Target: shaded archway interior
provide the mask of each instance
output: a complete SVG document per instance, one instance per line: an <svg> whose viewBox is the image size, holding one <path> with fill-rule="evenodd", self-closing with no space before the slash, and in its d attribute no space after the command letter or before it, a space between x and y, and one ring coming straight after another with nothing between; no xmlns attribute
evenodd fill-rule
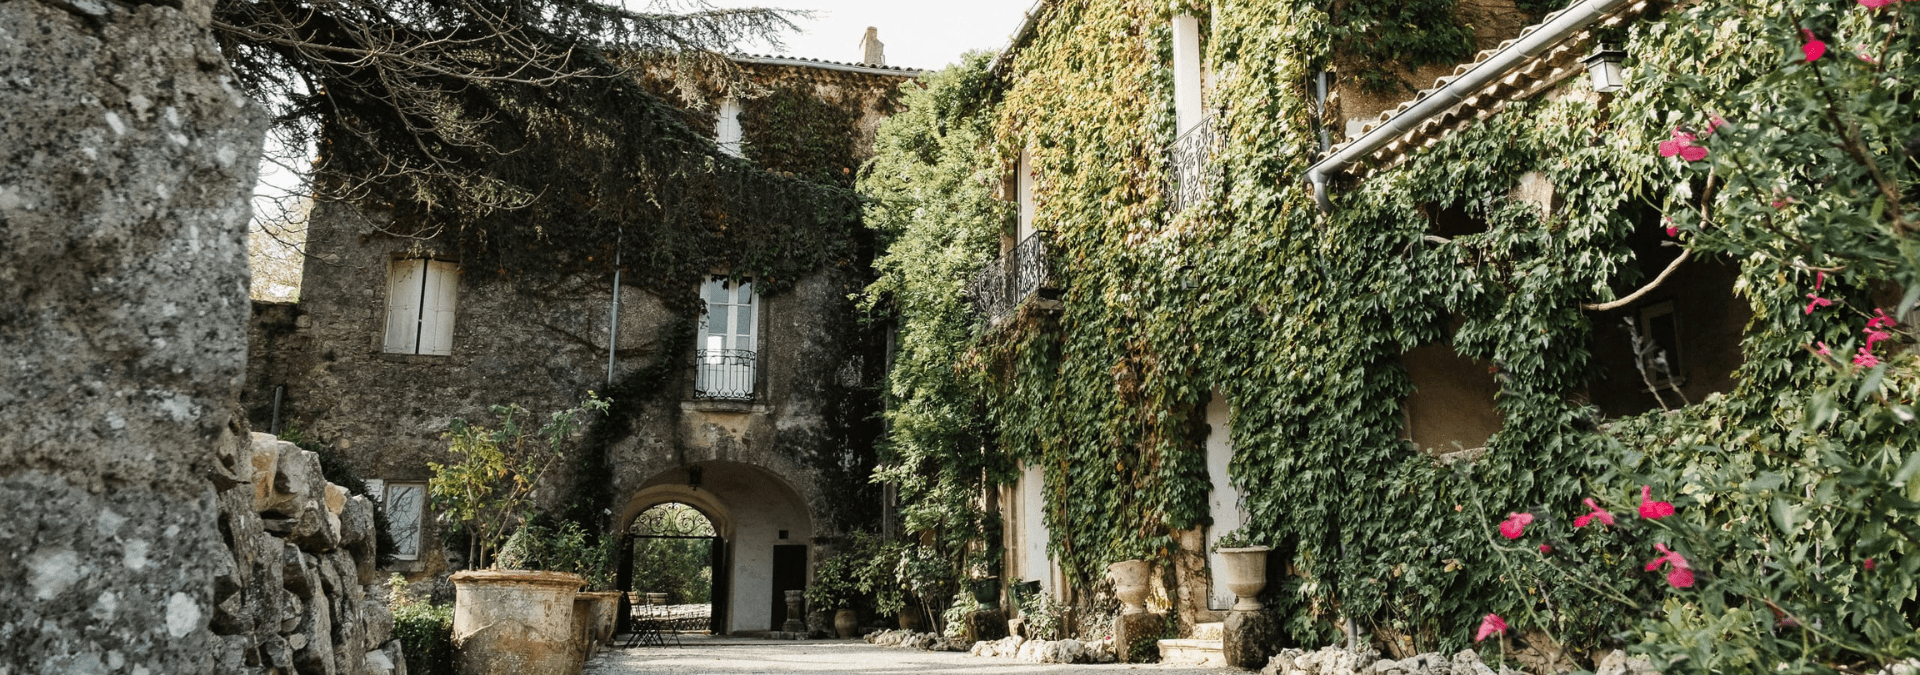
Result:
<svg viewBox="0 0 1920 675"><path fill-rule="evenodd" d="M714 533L712 588L713 616L712 631L731 634L776 630L784 620L784 591L804 588L811 574L809 543L814 533L809 506L783 478L762 468L738 462L712 461L666 470L649 479L627 499L619 515L620 530L627 533L648 509L667 503L685 504L707 519ZM630 569L622 575L630 582Z"/></svg>

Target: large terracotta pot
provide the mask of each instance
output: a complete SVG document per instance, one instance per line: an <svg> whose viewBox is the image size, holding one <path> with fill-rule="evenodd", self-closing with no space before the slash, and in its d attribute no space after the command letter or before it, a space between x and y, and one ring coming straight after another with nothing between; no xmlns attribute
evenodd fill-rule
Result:
<svg viewBox="0 0 1920 675"><path fill-rule="evenodd" d="M580 595L591 598L592 626L592 636L594 641L603 644L611 644L616 628L621 593L617 591L584 592Z"/></svg>
<svg viewBox="0 0 1920 675"><path fill-rule="evenodd" d="M858 612L849 608L837 611L834 617L834 626L840 638L851 638L858 637Z"/></svg>
<svg viewBox="0 0 1920 675"><path fill-rule="evenodd" d="M595 618L593 609L594 599L583 593L579 593L574 596L573 607L573 646L584 658L591 658L598 643L594 638L594 625Z"/></svg>
<svg viewBox="0 0 1920 675"><path fill-rule="evenodd" d="M1264 605L1256 598L1266 584L1266 565L1269 548L1264 545L1240 548L1223 548L1216 551L1221 556L1221 573L1228 589L1236 595L1237 600L1232 611L1259 611Z"/></svg>
<svg viewBox="0 0 1920 675"><path fill-rule="evenodd" d="M553 572L506 570L461 571L450 577L456 588L453 631L453 642L458 649L457 670L462 675L572 675L580 670L585 655L575 642L574 600L585 580L577 575Z"/></svg>
<svg viewBox="0 0 1920 675"><path fill-rule="evenodd" d="M1112 584L1116 595L1123 605L1123 614L1129 615L1142 613L1146 611L1145 602L1148 592L1148 578L1151 568L1151 564L1143 560L1127 560L1114 563L1108 566L1108 578Z"/></svg>

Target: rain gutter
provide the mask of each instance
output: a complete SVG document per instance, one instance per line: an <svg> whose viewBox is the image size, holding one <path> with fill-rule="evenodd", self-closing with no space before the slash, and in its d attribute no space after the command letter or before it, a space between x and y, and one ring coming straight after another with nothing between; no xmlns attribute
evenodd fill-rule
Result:
<svg viewBox="0 0 1920 675"><path fill-rule="evenodd" d="M1029 39L1038 26L1042 12L1053 0L1036 0L1030 8L1024 13L1022 22L1012 36L1008 45L997 53L989 66L988 72L996 76L1003 75L1006 68L1010 67L1011 59L1016 51Z"/></svg>
<svg viewBox="0 0 1920 675"><path fill-rule="evenodd" d="M1538 56L1619 8L1631 0L1582 0L1553 15L1547 21L1439 88L1430 92L1411 107L1371 130L1310 167L1305 176L1313 186L1315 200L1322 212L1331 212L1332 205L1326 189L1329 177L1432 118L1446 111L1514 68Z"/></svg>

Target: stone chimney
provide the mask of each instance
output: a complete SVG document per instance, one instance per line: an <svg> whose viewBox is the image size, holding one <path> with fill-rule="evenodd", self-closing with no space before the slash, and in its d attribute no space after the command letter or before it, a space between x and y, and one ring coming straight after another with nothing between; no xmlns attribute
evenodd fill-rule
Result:
<svg viewBox="0 0 1920 675"><path fill-rule="evenodd" d="M863 55L860 62L868 65L885 66L884 45L878 40L876 27L868 27L860 43L860 48Z"/></svg>

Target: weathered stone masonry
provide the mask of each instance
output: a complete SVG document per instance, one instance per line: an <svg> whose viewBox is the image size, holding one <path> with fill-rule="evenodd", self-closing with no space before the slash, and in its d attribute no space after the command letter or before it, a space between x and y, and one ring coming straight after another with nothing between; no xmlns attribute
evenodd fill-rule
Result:
<svg viewBox="0 0 1920 675"><path fill-rule="evenodd" d="M247 271L243 242L264 124L262 113L235 88L208 31L211 2L156 3L22 0L0 3L0 418L0 600L0 674L374 673L368 654L388 639L391 618L369 608L353 548L371 535L371 505L348 500L294 453L276 452L263 471L255 471L260 454L236 410L246 353Z"/></svg>

